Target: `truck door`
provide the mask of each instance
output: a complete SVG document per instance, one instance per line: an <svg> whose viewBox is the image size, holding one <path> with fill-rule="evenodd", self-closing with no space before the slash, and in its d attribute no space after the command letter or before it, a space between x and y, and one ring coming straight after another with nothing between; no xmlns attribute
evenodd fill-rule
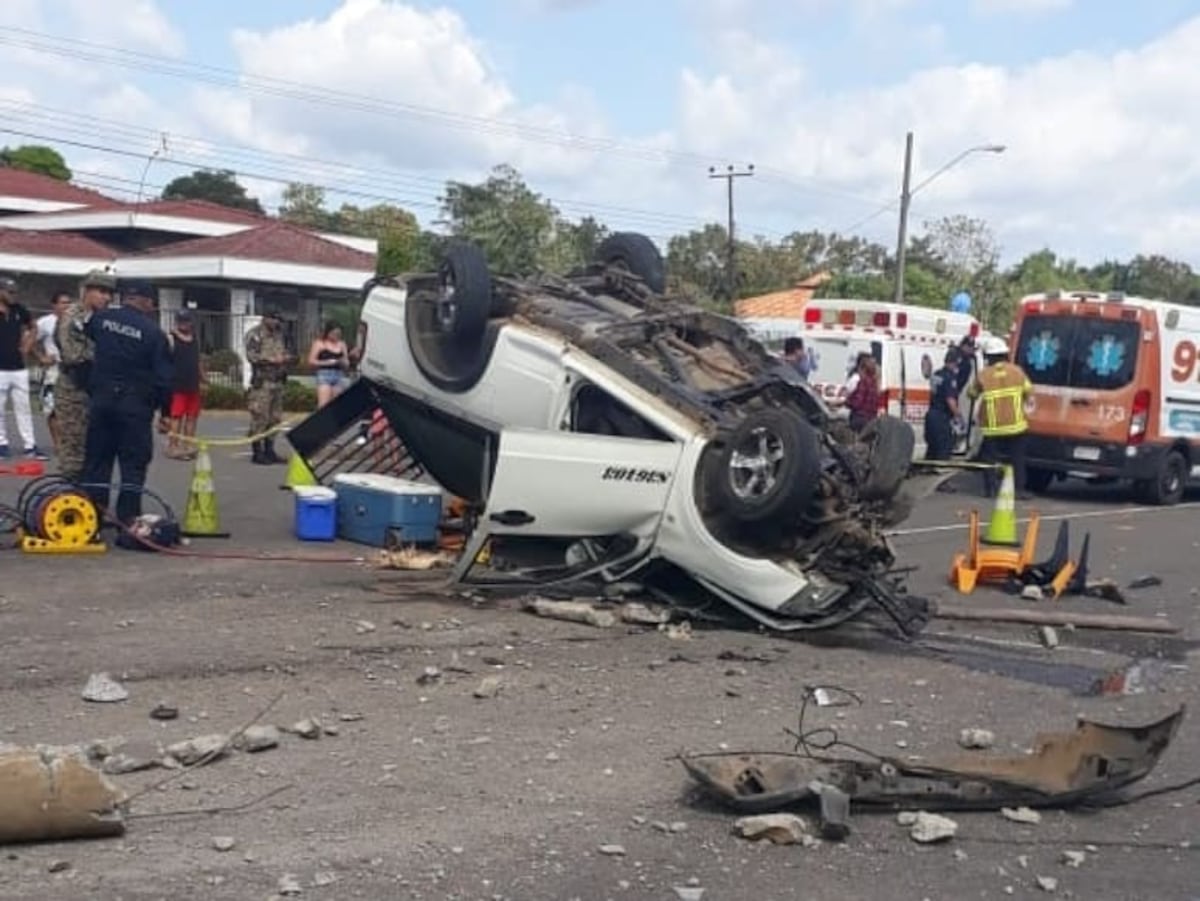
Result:
<svg viewBox="0 0 1200 901"><path fill-rule="evenodd" d="M643 538L652 536L659 527L683 448L682 443L561 431L506 429L500 431L484 518L492 534L563 538L576 538L631 534Z"/></svg>

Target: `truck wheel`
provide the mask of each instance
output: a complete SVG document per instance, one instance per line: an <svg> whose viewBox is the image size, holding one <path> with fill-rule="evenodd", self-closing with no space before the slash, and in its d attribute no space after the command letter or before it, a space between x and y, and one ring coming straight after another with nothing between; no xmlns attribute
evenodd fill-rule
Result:
<svg viewBox="0 0 1200 901"><path fill-rule="evenodd" d="M1034 467L1028 467L1026 473L1026 489L1037 494L1043 494L1047 492L1054 478L1054 471Z"/></svg>
<svg viewBox="0 0 1200 901"><path fill-rule="evenodd" d="M1186 459L1177 451L1171 451L1165 457L1160 465L1156 478L1145 482L1144 495L1151 504L1162 506L1175 505L1182 500L1188 480L1188 468Z"/></svg>
<svg viewBox="0 0 1200 901"><path fill-rule="evenodd" d="M597 261L603 264L622 268L641 279L652 292L662 294L666 287L666 277L665 266L661 253L652 241L644 235L631 232L619 232L611 235L602 241L596 252Z"/></svg>
<svg viewBox="0 0 1200 901"><path fill-rule="evenodd" d="M914 453L916 438L912 426L897 417L881 416L867 423L858 439L869 448L868 456L867 477L860 490L860 495L865 501L887 500L892 498L899 489L910 469Z"/></svg>
<svg viewBox="0 0 1200 901"><path fill-rule="evenodd" d="M463 343L473 343L479 340L485 330L490 314L492 295L490 272L485 256L477 246L467 242L457 241L448 244L438 271L440 289L436 304L438 328L445 334Z"/></svg>
<svg viewBox="0 0 1200 901"><path fill-rule="evenodd" d="M737 523L761 525L776 520L796 520L814 498L820 476L820 447L818 434L810 424L791 411L779 409L768 409L749 415L733 433L718 456L715 484L721 509Z"/></svg>

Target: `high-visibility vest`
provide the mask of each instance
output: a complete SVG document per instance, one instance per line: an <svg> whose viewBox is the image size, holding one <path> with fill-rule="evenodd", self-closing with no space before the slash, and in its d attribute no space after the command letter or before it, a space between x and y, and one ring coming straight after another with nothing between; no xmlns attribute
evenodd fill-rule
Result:
<svg viewBox="0 0 1200 901"><path fill-rule="evenodd" d="M1000 437L1020 434L1026 431L1028 427L1024 409L1024 398L1032 389L1032 385L1023 370L1013 363L1001 362L992 365L979 372L981 417L981 430L984 437Z"/></svg>

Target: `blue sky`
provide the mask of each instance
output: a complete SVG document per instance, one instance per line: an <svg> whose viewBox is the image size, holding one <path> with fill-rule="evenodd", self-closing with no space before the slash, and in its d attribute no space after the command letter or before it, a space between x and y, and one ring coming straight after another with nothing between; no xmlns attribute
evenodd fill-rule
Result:
<svg viewBox="0 0 1200 901"><path fill-rule="evenodd" d="M708 163L755 162L760 176L738 188L742 231L776 237L799 229L847 229L890 245L905 130L916 131L916 179L972 145L1003 142L1003 156L969 158L925 189L914 204L913 221L959 213L986 219L1009 260L1047 245L1084 260L1161 250L1200 265L1200 165L1195 160L1200 124L1190 112L1200 106L1200 4L1195 0L1149 0L1135 5L1093 0L463 0L455 2L356 0L7 0L0 8L0 35L13 26L211 66L434 109L477 122L521 123L519 133L496 134L491 126L450 128L425 116L368 114L349 104L307 103L135 69L72 66L44 53L0 72L0 95L43 109L94 110L113 122L100 144L141 154L148 141L138 128L203 138L214 163L262 173L285 173L295 157L340 160L358 174L320 169L332 189L363 184L429 218L445 178L482 179L491 165L509 161L571 216L591 211L616 227L636 227L659 238L724 216L722 192L703 178ZM141 172L131 157L73 148L68 156L117 187ZM158 180L167 179L199 151L188 148L156 163ZM582 149L537 135L587 134L598 145ZM268 204L278 197L281 181L249 181ZM62 117L42 131L67 138Z"/></svg>

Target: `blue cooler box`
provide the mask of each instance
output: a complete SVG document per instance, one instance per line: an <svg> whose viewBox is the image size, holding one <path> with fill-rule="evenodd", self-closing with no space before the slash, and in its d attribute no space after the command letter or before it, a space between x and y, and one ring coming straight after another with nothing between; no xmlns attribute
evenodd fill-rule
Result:
<svg viewBox="0 0 1200 901"><path fill-rule="evenodd" d="M295 505L294 526L295 535L298 539L308 541L335 541L337 521L336 494L331 488L312 486L298 486L293 488Z"/></svg>
<svg viewBox="0 0 1200 901"><path fill-rule="evenodd" d="M378 474L347 473L335 476L334 485L337 495L338 535L346 540L383 548L390 532L399 544L431 544L436 542L442 514L442 491L437 487L409 480Z"/></svg>

